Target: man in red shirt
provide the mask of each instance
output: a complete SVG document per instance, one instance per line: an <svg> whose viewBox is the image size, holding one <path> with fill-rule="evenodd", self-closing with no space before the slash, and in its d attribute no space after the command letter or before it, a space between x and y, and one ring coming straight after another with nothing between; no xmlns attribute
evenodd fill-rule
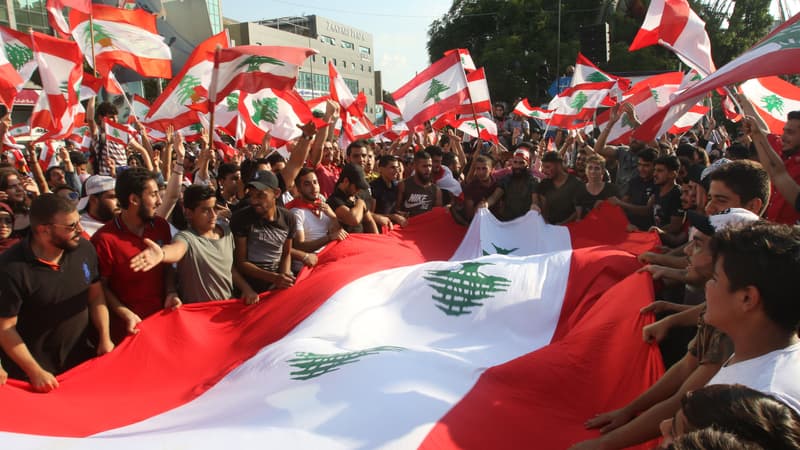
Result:
<svg viewBox="0 0 800 450"><path fill-rule="evenodd" d="M123 172L116 181L115 190L122 212L95 233L91 240L97 251L101 278L110 310L122 321L126 331L131 334L136 332L136 325L143 319L165 308L172 309L180 306L181 302L177 294L174 270L171 265L163 264L161 268L145 272L135 272L130 266L130 260L147 248L148 239L162 246L171 242L169 225L163 218L155 216L155 212L161 201L156 180L156 174L143 168L132 168ZM117 338L121 335L115 328Z"/></svg>

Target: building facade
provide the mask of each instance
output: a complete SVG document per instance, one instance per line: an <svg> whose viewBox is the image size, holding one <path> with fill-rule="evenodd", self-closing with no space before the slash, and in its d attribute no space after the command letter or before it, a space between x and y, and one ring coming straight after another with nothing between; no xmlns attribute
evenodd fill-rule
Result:
<svg viewBox="0 0 800 450"><path fill-rule="evenodd" d="M374 50L372 34L317 15L264 20L259 22L225 23L234 45L263 45L308 47L316 49L319 53L309 58L301 68L296 86L297 91L306 99L328 95L330 91L328 63L332 63L354 95L363 92L367 99L366 114L374 119L376 98L380 98L380 92L376 90L376 76L374 68Z"/></svg>

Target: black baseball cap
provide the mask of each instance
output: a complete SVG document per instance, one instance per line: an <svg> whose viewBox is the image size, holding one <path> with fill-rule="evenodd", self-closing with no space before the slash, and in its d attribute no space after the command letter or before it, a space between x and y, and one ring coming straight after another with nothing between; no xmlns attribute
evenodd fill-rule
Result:
<svg viewBox="0 0 800 450"><path fill-rule="evenodd" d="M347 163L343 168L341 172L339 180L346 178L352 183L356 185L360 189L369 189L369 185L367 181L362 167L351 163Z"/></svg>
<svg viewBox="0 0 800 450"><path fill-rule="evenodd" d="M261 171L257 171L252 179L246 184L259 190L278 189L279 187L278 179L274 173L270 171L263 170Z"/></svg>

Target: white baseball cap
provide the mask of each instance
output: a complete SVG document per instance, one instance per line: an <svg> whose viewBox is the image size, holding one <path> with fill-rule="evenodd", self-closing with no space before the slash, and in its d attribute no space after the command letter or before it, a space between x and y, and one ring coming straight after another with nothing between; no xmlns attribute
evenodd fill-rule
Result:
<svg viewBox="0 0 800 450"><path fill-rule="evenodd" d="M80 199L76 208L80 211L84 210L88 205L89 196L91 195L98 194L115 189L115 178L109 176L93 175L86 179L84 186L84 192L85 196Z"/></svg>

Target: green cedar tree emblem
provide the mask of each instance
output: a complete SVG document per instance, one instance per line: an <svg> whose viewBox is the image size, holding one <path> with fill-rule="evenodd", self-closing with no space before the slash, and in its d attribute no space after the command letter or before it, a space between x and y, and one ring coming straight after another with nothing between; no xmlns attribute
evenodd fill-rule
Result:
<svg viewBox="0 0 800 450"><path fill-rule="evenodd" d="M634 128L634 125L630 118L628 113L624 113L621 118L621 123L622 127L629 128Z"/></svg>
<svg viewBox="0 0 800 450"><path fill-rule="evenodd" d="M693 71L694 74L690 80L691 81L697 81L702 80L702 76L697 72L695 72Z"/></svg>
<svg viewBox="0 0 800 450"><path fill-rule="evenodd" d="M572 100L570 107L576 110L582 110L584 106L588 101L588 98L584 92L578 92L576 96Z"/></svg>
<svg viewBox="0 0 800 450"><path fill-rule="evenodd" d="M200 79L192 75L187 75L182 78L177 87L177 97L180 104L184 105L190 103L194 103L199 100L197 93L196 87L200 86L201 82Z"/></svg>
<svg viewBox="0 0 800 450"><path fill-rule="evenodd" d="M588 82L601 82L610 81L611 79L607 76L598 71L596 71L592 73L586 78L587 83Z"/></svg>
<svg viewBox="0 0 800 450"><path fill-rule="evenodd" d="M424 103L432 99L436 102L441 102L439 95L449 89L449 87L437 79L433 78L429 87L426 95L422 103Z"/></svg>
<svg viewBox="0 0 800 450"><path fill-rule="evenodd" d="M764 109L766 109L770 113L776 112L781 115L783 115L783 110L784 104L783 99L774 94L762 97L761 100Z"/></svg>
<svg viewBox="0 0 800 450"><path fill-rule="evenodd" d="M495 254L504 255L508 255L519 249L519 248L508 249L501 247L498 246L493 243L491 245L493 246L495 250ZM492 253L487 252L486 250L482 250L484 256L492 254Z"/></svg>
<svg viewBox="0 0 800 450"><path fill-rule="evenodd" d="M658 105L659 102L659 94L657 90L655 89L650 89L651 94L654 100Z"/></svg>
<svg viewBox="0 0 800 450"><path fill-rule="evenodd" d="M119 130L115 128L112 128L112 134L115 138L120 139L121 139L121 136Z"/></svg>
<svg viewBox="0 0 800 450"><path fill-rule="evenodd" d="M68 91L68 82L66 81L62 81L59 85L59 89L61 92L66 94Z"/></svg>
<svg viewBox="0 0 800 450"><path fill-rule="evenodd" d="M230 94L226 97L226 101L227 111L230 112L235 111L238 109L239 99L239 93L235 92Z"/></svg>
<svg viewBox="0 0 800 450"><path fill-rule="evenodd" d="M33 59L33 50L19 43L6 43L4 46L5 53L9 61L18 72L22 67Z"/></svg>
<svg viewBox="0 0 800 450"><path fill-rule="evenodd" d="M796 48L800 47L800 22L796 22L771 38L763 42L759 47L760 48L771 43L775 43L781 47L780 50Z"/></svg>
<svg viewBox="0 0 800 450"><path fill-rule="evenodd" d="M290 373L292 380L306 380L317 377L338 370L341 366L357 362L364 357L390 351L396 352L405 350L404 348L391 346L379 346L359 351L330 354L319 354L311 352L296 352L295 357L287 361L291 367L299 369Z"/></svg>
<svg viewBox="0 0 800 450"><path fill-rule="evenodd" d="M86 49L92 47L92 33L94 36L94 42L102 47L110 47L114 44L111 36L103 26L95 22L91 23L91 27L88 23L86 26L87 31L84 37Z"/></svg>
<svg viewBox="0 0 800 450"><path fill-rule="evenodd" d="M467 125L473 129L482 130L486 129L487 128L483 125L479 123L473 122L475 121L469 121L471 122L466 122Z"/></svg>
<svg viewBox="0 0 800 450"><path fill-rule="evenodd" d="M430 287L438 293L431 297L440 304L434 305L447 315L458 316L472 313L471 308L482 306L480 301L493 297L494 293L506 291L510 285L510 280L502 277L484 274L479 271L480 266L493 265L489 263L467 262L457 271L447 270L436 270L428 271L429 275L422 277L431 283Z"/></svg>
<svg viewBox="0 0 800 450"><path fill-rule="evenodd" d="M198 122L195 123L189 126L189 129L201 135L204 130L204 127L202 123Z"/></svg>
<svg viewBox="0 0 800 450"><path fill-rule="evenodd" d="M251 117L254 123L257 124L262 121L274 124L278 116L278 99L274 97L269 97L256 100L253 100L251 104L254 111L253 115Z"/></svg>
<svg viewBox="0 0 800 450"><path fill-rule="evenodd" d="M279 66L285 66L284 62L277 59L271 57L261 56L250 56L236 66L236 70L239 70L247 65L246 72L253 72L258 71L263 64L269 64Z"/></svg>

